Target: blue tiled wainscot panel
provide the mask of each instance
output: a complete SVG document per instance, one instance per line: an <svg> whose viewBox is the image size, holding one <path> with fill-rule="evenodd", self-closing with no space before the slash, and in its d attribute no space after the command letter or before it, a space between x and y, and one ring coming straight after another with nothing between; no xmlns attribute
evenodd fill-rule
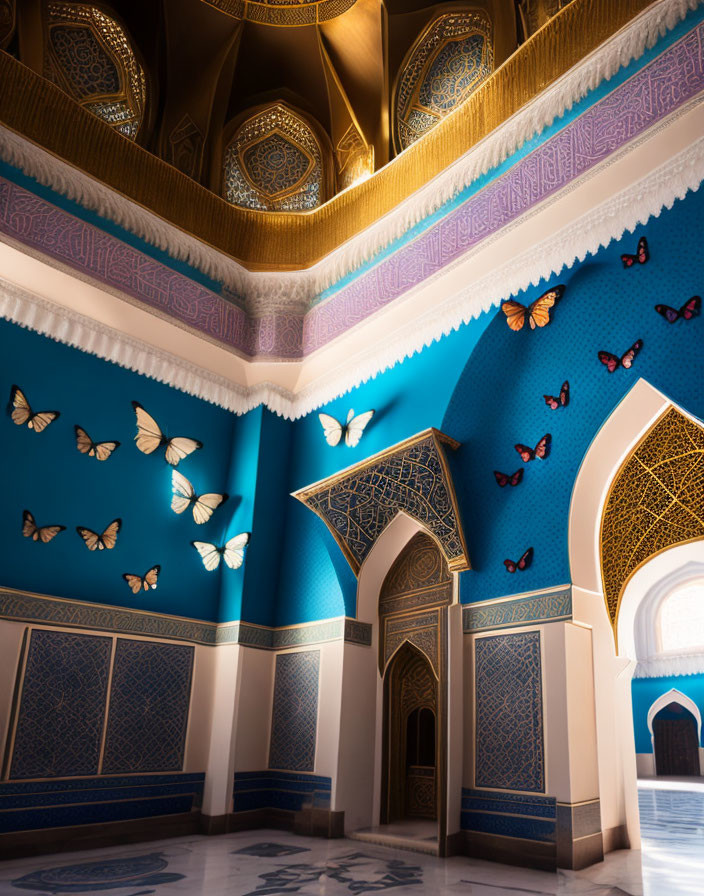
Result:
<svg viewBox="0 0 704 896"><path fill-rule="evenodd" d="M235 774L233 791L234 803L233 812L241 812L257 809L272 808L297 811L304 807L329 808L331 793L331 778L309 774L266 771L260 772L239 772Z"/></svg>
<svg viewBox="0 0 704 896"><path fill-rule="evenodd" d="M139 772L178 771L183 766L194 651L194 647L124 639L118 639L113 670L103 769L104 774Z"/></svg>
<svg viewBox="0 0 704 896"><path fill-rule="evenodd" d="M136 775L108 777L75 778L68 780L13 782L0 783L0 833L150 817L188 812L201 804L204 779L203 772L173 775Z"/></svg>
<svg viewBox="0 0 704 896"><path fill-rule="evenodd" d="M10 773L10 778L54 777L97 774L104 718L112 643L110 638L56 631L32 630L29 644Z"/></svg>
<svg viewBox="0 0 704 896"><path fill-rule="evenodd" d="M320 650L277 655L276 666L269 764L270 768L312 772L314 768L317 726Z"/></svg>
<svg viewBox="0 0 704 896"><path fill-rule="evenodd" d="M477 638L475 642L476 736L476 761L475 786L522 791L544 791L544 765L543 716L540 632L531 632Z"/></svg>
<svg viewBox="0 0 704 896"><path fill-rule="evenodd" d="M462 800L461 828L467 830L544 842L554 842L556 827L556 800L552 797L532 796L463 789Z"/></svg>

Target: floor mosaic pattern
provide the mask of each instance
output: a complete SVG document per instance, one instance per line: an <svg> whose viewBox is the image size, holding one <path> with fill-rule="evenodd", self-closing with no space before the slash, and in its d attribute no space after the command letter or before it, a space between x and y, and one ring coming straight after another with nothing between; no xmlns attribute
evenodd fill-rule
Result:
<svg viewBox="0 0 704 896"><path fill-rule="evenodd" d="M0 896L29 892L42 896L67 893L97 894L112 891L117 896L275 896L292 893L301 896L356 896L393 891L395 895L428 893L443 896L628 896L701 896L704 877L704 781L693 790L682 790L682 783L657 781L639 789L643 840L642 869L640 852L612 852L604 862L580 872L537 872L458 857L447 860L348 840L325 840L301 837L279 831L253 831L217 837L190 837L109 849L4 862L0 867Z"/></svg>

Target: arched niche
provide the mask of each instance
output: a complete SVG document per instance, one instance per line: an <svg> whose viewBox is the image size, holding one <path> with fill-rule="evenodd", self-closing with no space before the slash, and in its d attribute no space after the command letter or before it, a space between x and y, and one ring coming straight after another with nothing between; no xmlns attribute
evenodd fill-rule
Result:
<svg viewBox="0 0 704 896"><path fill-rule="evenodd" d="M128 139L137 140L144 122L148 95L147 76L136 47L126 28L111 10L98 5L53 0L43 5L43 20L44 28L43 75L57 85L84 108L101 119Z"/></svg>
<svg viewBox="0 0 704 896"><path fill-rule="evenodd" d="M331 168L331 153L321 129L302 112L281 100L248 111L226 127L222 160L220 193L225 200L240 207L265 211L305 212L317 208L329 198L333 191Z"/></svg>
<svg viewBox="0 0 704 896"><path fill-rule="evenodd" d="M652 738L653 734L653 722L657 714L672 703L677 703L683 707L693 715L697 725L697 734L698 740L701 744L701 736L702 724L701 713L698 707L694 701L678 689L672 688L656 699L648 709L647 718L647 725Z"/></svg>

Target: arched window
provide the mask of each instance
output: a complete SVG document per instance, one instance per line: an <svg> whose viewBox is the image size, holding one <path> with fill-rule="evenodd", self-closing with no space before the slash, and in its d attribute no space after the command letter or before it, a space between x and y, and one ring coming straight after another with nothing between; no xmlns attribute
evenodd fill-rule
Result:
<svg viewBox="0 0 704 896"><path fill-rule="evenodd" d="M275 103L261 109L238 125L224 151L222 195L228 202L245 208L274 211L306 211L318 207L327 199L326 167L321 144L312 126L303 116L281 103Z"/></svg>
<svg viewBox="0 0 704 896"><path fill-rule="evenodd" d="M126 30L114 19L95 6L74 3L50 2L46 8L46 33L44 63L44 75L92 113L102 119L124 136L135 140L143 120L146 101L146 78L144 70L137 58Z"/></svg>
<svg viewBox="0 0 704 896"><path fill-rule="evenodd" d="M681 585L673 590L664 599L660 607L658 622L660 652L688 651L696 650L704 653L704 577Z"/></svg>
<svg viewBox="0 0 704 896"><path fill-rule="evenodd" d="M456 10L439 15L426 27L408 53L400 69L395 89L394 141L397 152L403 150L434 126L477 88L494 69L493 35L492 22L482 10Z"/></svg>

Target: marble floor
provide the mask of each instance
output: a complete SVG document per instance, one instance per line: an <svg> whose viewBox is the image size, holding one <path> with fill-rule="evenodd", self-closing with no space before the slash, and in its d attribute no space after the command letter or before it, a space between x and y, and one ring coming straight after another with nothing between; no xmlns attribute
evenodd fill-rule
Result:
<svg viewBox="0 0 704 896"><path fill-rule="evenodd" d="M10 861L0 864L0 896L18 896L18 891L28 891L38 896L50 894L96 894L111 891L117 896L276 896L283 893L304 896L348 896L394 891L394 895L423 894L482 896L698 896L704 893L704 786L694 791L660 782L641 782L640 797L643 850L611 853L604 862L580 872L537 872L460 857L445 860L351 840L323 840L264 830L213 837L196 836L109 849Z"/></svg>

